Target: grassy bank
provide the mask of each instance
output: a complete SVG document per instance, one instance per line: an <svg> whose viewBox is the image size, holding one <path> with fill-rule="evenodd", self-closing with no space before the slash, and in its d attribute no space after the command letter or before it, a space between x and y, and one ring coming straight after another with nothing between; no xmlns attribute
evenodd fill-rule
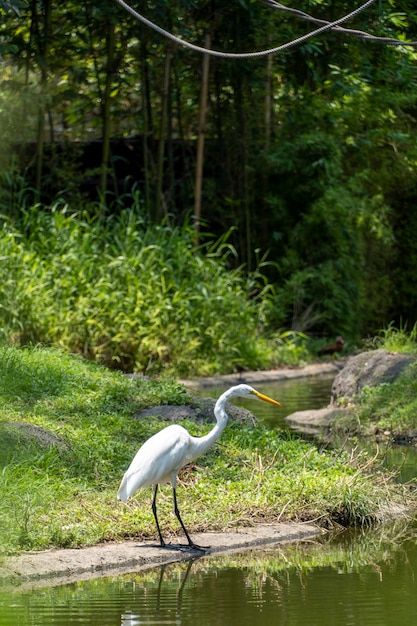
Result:
<svg viewBox="0 0 417 626"><path fill-rule="evenodd" d="M403 443L410 439L417 440L417 324L409 331L391 325L371 341L369 348L380 348L390 351L415 355L416 362L405 369L395 381L364 389L361 394L354 410L354 418L353 423L359 434L366 435L385 434L386 438Z"/></svg>
<svg viewBox="0 0 417 626"><path fill-rule="evenodd" d="M356 411L356 422L359 426L361 433L373 435L383 433L388 437L401 442L411 439L417 439L417 363L406 369L397 380L392 383L385 383L373 388L367 388L362 393Z"/></svg>
<svg viewBox="0 0 417 626"><path fill-rule="evenodd" d="M140 443L164 425L156 419L134 420L139 409L161 403L185 403L188 395L180 385L169 381L133 380L78 358L74 358L55 350L2 348L0 352L0 462L2 474L0 493L2 504L0 511L1 551L9 553L27 549L79 546L128 537L156 537L150 505L151 489L142 490L126 506L116 502L115 495L122 475ZM252 429L232 422L216 446L181 476L188 487L179 486L179 494L184 520L190 531L220 529L266 520L315 520L327 526L336 523L346 525L370 523L394 502L401 504L411 497L405 489L394 485L381 473L370 474L339 454L320 452L312 445L283 437L260 426ZM160 498L161 520L165 533L178 531L178 524L173 516L170 488L165 488ZM208 427L188 424L194 435L206 432ZM28 430L28 424L43 431Z"/></svg>

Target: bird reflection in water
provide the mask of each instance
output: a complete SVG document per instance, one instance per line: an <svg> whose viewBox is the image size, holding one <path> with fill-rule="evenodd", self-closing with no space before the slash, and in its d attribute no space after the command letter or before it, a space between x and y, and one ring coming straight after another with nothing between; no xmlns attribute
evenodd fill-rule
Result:
<svg viewBox="0 0 417 626"><path fill-rule="evenodd" d="M154 607L149 607L148 601L143 611L128 611L121 614L121 626L137 626L144 623L149 623L149 612L150 608L152 612L152 623L177 624L181 624L181 617L183 598L183 593L191 570L194 563L203 556L203 552L194 556L186 560L179 576L177 588L175 594L175 616L173 615L174 609L172 602L166 603L167 591L164 587L164 575L171 569L178 568L178 563L163 564L159 570L159 577L155 602ZM170 588L172 591L172 577Z"/></svg>

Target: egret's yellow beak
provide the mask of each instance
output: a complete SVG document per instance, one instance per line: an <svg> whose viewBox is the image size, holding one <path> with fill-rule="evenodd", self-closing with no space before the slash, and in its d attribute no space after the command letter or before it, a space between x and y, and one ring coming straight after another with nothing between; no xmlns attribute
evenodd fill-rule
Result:
<svg viewBox="0 0 417 626"><path fill-rule="evenodd" d="M253 393L261 400L268 402L277 406L281 406L281 404L277 401L255 390L251 393Z"/></svg>

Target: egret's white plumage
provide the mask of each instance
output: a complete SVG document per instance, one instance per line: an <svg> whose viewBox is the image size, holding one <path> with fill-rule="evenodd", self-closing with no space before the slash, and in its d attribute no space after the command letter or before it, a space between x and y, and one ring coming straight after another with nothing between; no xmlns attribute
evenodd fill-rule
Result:
<svg viewBox="0 0 417 626"><path fill-rule="evenodd" d="M139 488L154 484L164 484L172 482L172 478L184 465L193 460L190 443L192 439L186 429L179 425L171 425L157 433L145 442L136 454L121 483L118 493L118 499L125 501L135 493Z"/></svg>
<svg viewBox="0 0 417 626"><path fill-rule="evenodd" d="M280 403L260 393L248 385L241 384L231 388L221 395L215 404L214 413L216 420L216 424L208 434L202 437L193 437L186 429L179 425L170 425L148 439L137 452L123 478L117 494L118 499L125 501L130 497L140 488L155 484L154 498L152 506L160 540L162 546L166 545L162 537L156 512L156 498L158 485L171 482L174 496L174 510L187 538L189 548L199 548L191 540L181 519L176 500L176 478L180 469L206 452L220 436L227 424L228 418L225 408L226 402L231 398L236 396L257 398L272 403L280 407Z"/></svg>

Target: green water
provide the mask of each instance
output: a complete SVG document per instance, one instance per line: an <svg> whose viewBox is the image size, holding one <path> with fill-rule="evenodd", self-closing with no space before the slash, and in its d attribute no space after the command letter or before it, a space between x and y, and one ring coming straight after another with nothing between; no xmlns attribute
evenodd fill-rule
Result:
<svg viewBox="0 0 417 626"><path fill-rule="evenodd" d="M205 556L195 560L117 577L102 578L62 586L0 593L0 625L34 625L38 626L88 624L102 626L153 624L260 626L393 626L417 624L417 598L416 589L417 545L414 529L399 523L366 532L340 535L331 539L277 548L216 557Z"/></svg>
<svg viewBox="0 0 417 626"><path fill-rule="evenodd" d="M245 407L255 414L257 418L270 427L288 429L284 419L288 415L296 411L321 408L330 403L331 388L334 376L322 376L263 383L253 385L256 389L279 401L283 407L278 409L264 402L255 402L250 399L233 399L234 404ZM222 386L205 387L195 393L204 397L218 398L227 389L228 385Z"/></svg>
<svg viewBox="0 0 417 626"><path fill-rule="evenodd" d="M346 532L301 544L293 544L220 556L205 555L197 559L122 576L106 577L59 586L59 579L49 586L37 582L27 588L0 588L0 626L68 626L80 624L103 626L133 626L145 624L244 626L388 626L417 625L417 528L409 521L399 521L379 527L355 532ZM296 410L321 407L329 402L331 380L310 379L255 386L283 403L282 413L261 413L269 405L251 402L247 406L272 427L285 428L284 416ZM413 453L407 456L407 476L415 475L417 463ZM215 397L224 391L211 389L203 393ZM398 450L393 457L406 454Z"/></svg>

